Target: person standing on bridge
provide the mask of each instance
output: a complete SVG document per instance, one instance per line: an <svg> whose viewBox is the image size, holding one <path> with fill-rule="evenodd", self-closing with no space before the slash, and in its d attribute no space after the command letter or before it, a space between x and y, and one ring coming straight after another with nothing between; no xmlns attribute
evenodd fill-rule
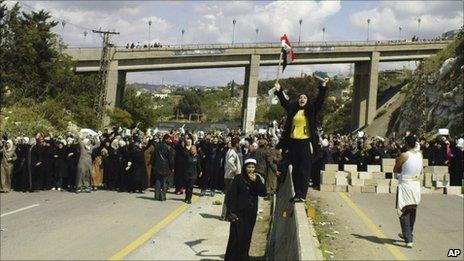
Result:
<svg viewBox="0 0 464 261"><path fill-rule="evenodd" d="M416 211L421 199L421 181L420 176L422 172L423 168L422 154L419 151L415 150L416 144L416 137L409 135L404 138L407 151L401 154L396 160L394 168L394 173L400 173L398 180L399 182L397 191L396 206L398 213L402 232L398 236L405 240L406 246L412 248L413 244L413 230L416 217Z"/></svg>
<svg viewBox="0 0 464 261"><path fill-rule="evenodd" d="M304 202L307 194L309 178L311 173L313 156L317 147L318 141L316 130L316 115L321 110L326 91L326 86L329 80L326 77L319 86L319 91L315 102L308 102L308 94L300 94L297 102L290 102L286 99L279 83L275 83L276 94L282 106L287 112L287 119L282 136L280 147L289 150L291 163L293 167L292 173L295 195L289 200L292 202Z"/></svg>

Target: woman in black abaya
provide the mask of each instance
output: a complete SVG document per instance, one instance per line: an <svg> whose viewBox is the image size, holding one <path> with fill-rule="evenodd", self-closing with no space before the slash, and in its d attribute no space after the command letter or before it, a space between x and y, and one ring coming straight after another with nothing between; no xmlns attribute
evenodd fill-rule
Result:
<svg viewBox="0 0 464 261"><path fill-rule="evenodd" d="M258 204L258 196L264 197L267 195L263 177L259 174L255 172L256 160L251 158L244 161L244 168L241 175L236 175L227 194L228 199L227 201L228 219L231 223L227 248L225 256L225 260L249 260L249 250L254 226L256 220Z"/></svg>

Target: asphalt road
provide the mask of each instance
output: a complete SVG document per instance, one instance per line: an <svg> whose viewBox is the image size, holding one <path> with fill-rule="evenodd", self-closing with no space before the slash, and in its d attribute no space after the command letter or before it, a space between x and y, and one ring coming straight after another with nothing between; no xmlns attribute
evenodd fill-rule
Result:
<svg viewBox="0 0 464 261"><path fill-rule="evenodd" d="M401 230L395 207L395 194L348 193L324 192L310 190L310 199L315 200L326 220L331 223L325 224L329 230L327 237L330 238L327 245L336 260L396 260L400 259L417 260L449 260L447 254L449 249L461 249L461 254L464 248L464 225L463 211L464 197L453 195L423 194L421 204L419 205L414 230L414 245L412 249L404 247L404 242L397 235ZM463 260L463 253L461 255L456 260Z"/></svg>
<svg viewBox="0 0 464 261"><path fill-rule="evenodd" d="M108 259L125 247L181 206L185 204L182 200L184 196L168 194L168 200L163 202L153 200L153 192L146 192L142 194L135 193L131 194L108 191L100 191L89 193L76 194L67 192L51 191L28 193L13 192L0 194L0 225L2 229L0 239L0 260L25 259L59 260ZM20 209L17 213L11 212Z"/></svg>

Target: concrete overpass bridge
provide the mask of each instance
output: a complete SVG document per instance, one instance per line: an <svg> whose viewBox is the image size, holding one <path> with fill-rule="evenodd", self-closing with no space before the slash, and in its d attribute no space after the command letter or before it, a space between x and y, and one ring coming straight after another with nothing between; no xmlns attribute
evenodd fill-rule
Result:
<svg viewBox="0 0 464 261"><path fill-rule="evenodd" d="M242 128L248 132L253 130L256 109L257 91L260 66L277 66L280 54L280 43L236 44L184 45L137 49L127 49L123 47L111 47L111 60L107 77L107 102L111 108L121 104L125 86L127 72L214 68L245 67L245 86L242 109ZM311 64L354 63L354 86L352 116L352 128L357 129L370 124L376 116L379 62L389 62L421 60L434 54L448 45L450 41L392 42L386 42L317 42L295 44L294 48L297 58L292 64L304 65ZM101 53L101 48L71 48L64 51L76 62L75 72L98 72Z"/></svg>

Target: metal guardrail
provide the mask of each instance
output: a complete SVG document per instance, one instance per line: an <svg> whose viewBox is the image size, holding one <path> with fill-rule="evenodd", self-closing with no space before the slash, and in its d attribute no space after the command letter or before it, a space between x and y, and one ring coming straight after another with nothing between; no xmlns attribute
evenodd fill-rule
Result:
<svg viewBox="0 0 464 261"><path fill-rule="evenodd" d="M126 46L115 46L117 51L143 51L164 50L168 51L175 50L186 50L209 49L230 49L253 48L280 48L282 43L276 42L269 42L267 43L246 43L224 44L200 44L168 45L160 47L126 48ZM411 41L400 41L391 40L387 41L342 41L320 42L310 42L294 43L293 48L316 47L331 47L370 46L389 45L393 46L398 45L418 45L430 43L430 44L439 43L451 43L453 40L426 40L413 42ZM70 47L67 49L101 49L101 47Z"/></svg>

